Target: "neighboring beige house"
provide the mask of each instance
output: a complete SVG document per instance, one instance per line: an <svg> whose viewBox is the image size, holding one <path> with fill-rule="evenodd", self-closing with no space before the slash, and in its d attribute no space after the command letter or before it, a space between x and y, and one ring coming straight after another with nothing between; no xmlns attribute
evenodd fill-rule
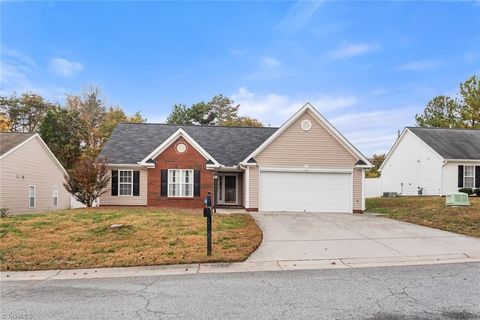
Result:
<svg viewBox="0 0 480 320"><path fill-rule="evenodd" d="M70 195L63 186L67 173L60 163L53 154L38 134L16 133L0 133L0 208L7 208L11 214L22 213L30 213L70 208Z"/></svg>
<svg viewBox="0 0 480 320"><path fill-rule="evenodd" d="M372 166L368 160L319 113L310 104L306 104L279 128L171 125L161 124L118 124L99 156L105 158L111 169L111 184L109 190L100 199L100 205L141 205L145 206L202 208L204 199L210 192L216 206L231 206L242 207L250 211L275 212L289 211L361 213L365 208L364 193L364 171Z"/></svg>

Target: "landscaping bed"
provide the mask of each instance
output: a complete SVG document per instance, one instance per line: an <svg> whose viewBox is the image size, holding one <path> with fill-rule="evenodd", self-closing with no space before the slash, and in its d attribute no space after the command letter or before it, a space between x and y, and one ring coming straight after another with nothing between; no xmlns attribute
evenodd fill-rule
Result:
<svg viewBox="0 0 480 320"><path fill-rule="evenodd" d="M445 206L445 197L432 197L428 196L420 197L411 197L403 196L394 198L372 198L366 199L366 212L384 213L389 217L395 219L448 231L476 237L480 237L480 197L469 197L471 205L464 207L449 207Z"/></svg>
<svg viewBox="0 0 480 320"><path fill-rule="evenodd" d="M262 233L251 216L246 214L213 215L213 252L211 256L206 255L206 220L201 213L152 208L90 208L58 211L41 214L15 215L0 219L0 270L30 270L136 266L209 262L223 262L244 261L258 246L262 240ZM116 230L109 227L114 224L124 225Z"/></svg>

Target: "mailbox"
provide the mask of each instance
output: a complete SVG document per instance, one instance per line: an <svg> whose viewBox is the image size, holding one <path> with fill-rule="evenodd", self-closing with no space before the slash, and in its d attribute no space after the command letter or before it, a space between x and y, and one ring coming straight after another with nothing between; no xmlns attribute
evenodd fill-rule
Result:
<svg viewBox="0 0 480 320"><path fill-rule="evenodd" d="M207 217L211 217L211 208L209 207L205 207L203 211L203 216L209 218Z"/></svg>
<svg viewBox="0 0 480 320"><path fill-rule="evenodd" d="M210 207L212 206L211 203L211 196L209 191L208 194L204 201L204 203L206 207Z"/></svg>

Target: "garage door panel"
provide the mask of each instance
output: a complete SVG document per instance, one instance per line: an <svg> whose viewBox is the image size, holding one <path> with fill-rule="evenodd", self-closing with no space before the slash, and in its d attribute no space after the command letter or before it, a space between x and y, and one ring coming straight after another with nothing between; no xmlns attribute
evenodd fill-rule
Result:
<svg viewBox="0 0 480 320"><path fill-rule="evenodd" d="M321 212L351 212L352 190L350 173L323 173L301 172L276 172L262 171L260 175L260 210L265 211L298 211Z"/></svg>

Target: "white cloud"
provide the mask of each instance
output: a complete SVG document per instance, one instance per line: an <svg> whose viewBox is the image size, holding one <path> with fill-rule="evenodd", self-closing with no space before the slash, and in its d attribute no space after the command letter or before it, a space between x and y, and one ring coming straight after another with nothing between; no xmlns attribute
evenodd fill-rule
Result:
<svg viewBox="0 0 480 320"><path fill-rule="evenodd" d="M322 93L309 96L290 97L286 95L275 93L258 94L243 87L231 96L235 102L240 104L240 114L254 117L262 121L265 125L280 126L308 101L321 113L362 152L367 156L377 153L387 152L393 144L397 136L397 130L402 130L406 126L414 124L414 115L422 110L421 106L410 105L393 107L387 109L383 108L365 111L371 108L355 96L334 95Z"/></svg>
<svg viewBox="0 0 480 320"><path fill-rule="evenodd" d="M323 2L322 0L306 1L299 0L291 7L286 16L279 24L279 28L286 31L297 31L304 28L308 22Z"/></svg>
<svg viewBox="0 0 480 320"><path fill-rule="evenodd" d="M280 60L271 56L262 56L255 59L256 64L253 70L245 76L244 80L264 80L278 78L282 77L286 75L286 71L282 64Z"/></svg>
<svg viewBox="0 0 480 320"><path fill-rule="evenodd" d="M32 92L40 94L48 99L55 100L60 100L64 98L64 93L68 91L66 89L49 83L44 79L40 79L44 74L35 61L26 54L15 50L2 47L0 63L0 94L5 95L10 95L15 92L19 94L26 92Z"/></svg>
<svg viewBox="0 0 480 320"><path fill-rule="evenodd" d="M352 144L353 144L367 156L373 155L375 153L384 153L388 151L396 140L398 130L403 130L405 126L414 125L414 115L422 109L420 106L408 106L400 106L390 109L380 109L369 111L359 111L348 113L343 113L334 115L329 119L331 123L347 137Z"/></svg>
<svg viewBox="0 0 480 320"><path fill-rule="evenodd" d="M248 90L247 88L243 87L231 96L233 100L241 105L240 110L240 114L245 115L252 116L261 120L267 125L278 126L284 122L296 111L309 101L315 108L321 112L328 112L351 108L357 103L357 98L350 96L338 96L323 94L318 94L308 97L297 97L293 98L288 96L276 93L257 94Z"/></svg>
<svg viewBox="0 0 480 320"><path fill-rule="evenodd" d="M334 50L330 51L330 57L334 59L338 59L338 60L351 58L360 55L376 50L378 46L373 44L363 43L344 43L338 48Z"/></svg>
<svg viewBox="0 0 480 320"><path fill-rule="evenodd" d="M422 71L436 68L444 64L444 62L440 60L419 60L415 61L411 61L400 65L395 68L399 70L412 71Z"/></svg>
<svg viewBox="0 0 480 320"><path fill-rule="evenodd" d="M275 68L280 66L281 64L281 62L279 60L269 56L266 56L262 58L262 62L263 66L264 66L268 68Z"/></svg>
<svg viewBox="0 0 480 320"><path fill-rule="evenodd" d="M81 63L74 61L69 60L62 58L52 58L49 63L49 67L50 71L57 75L65 77L71 77L77 74L83 70L83 66Z"/></svg>

